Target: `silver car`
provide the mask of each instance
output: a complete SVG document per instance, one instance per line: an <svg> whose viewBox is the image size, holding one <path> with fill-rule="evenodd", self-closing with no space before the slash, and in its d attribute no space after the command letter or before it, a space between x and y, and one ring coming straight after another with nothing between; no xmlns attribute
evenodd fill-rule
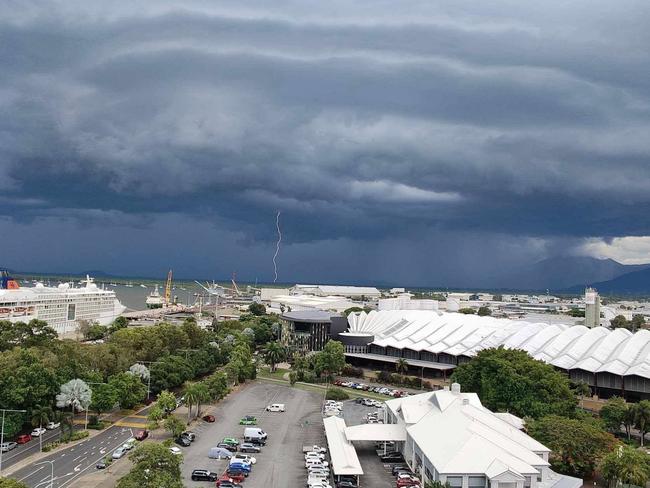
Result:
<svg viewBox="0 0 650 488"><path fill-rule="evenodd" d="M7 452L13 449L17 446L17 443L15 442L7 442L2 444L1 443L0 448L1 452Z"/></svg>

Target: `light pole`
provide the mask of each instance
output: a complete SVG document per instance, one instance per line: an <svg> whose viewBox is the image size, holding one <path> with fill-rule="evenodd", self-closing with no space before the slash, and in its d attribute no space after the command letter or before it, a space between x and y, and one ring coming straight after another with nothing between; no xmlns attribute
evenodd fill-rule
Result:
<svg viewBox="0 0 650 488"><path fill-rule="evenodd" d="M43 464L49 463L51 466L51 478L50 485L49 483L50 488L53 488L54 474L54 461L44 461L37 463L33 466L37 466Z"/></svg>
<svg viewBox="0 0 650 488"><path fill-rule="evenodd" d="M150 365L148 369L147 386L147 400L151 399L150 398L150 391L151 371L151 367ZM163 361L137 361L136 364L139 363L147 364L151 365L152 364L160 363Z"/></svg>
<svg viewBox="0 0 650 488"><path fill-rule="evenodd" d="M0 409L2 412L2 419L0 427L0 446L4 443L4 430L5 418L6 412L19 413L26 413L26 410L4 409ZM2 448L0 447L0 475L2 471Z"/></svg>

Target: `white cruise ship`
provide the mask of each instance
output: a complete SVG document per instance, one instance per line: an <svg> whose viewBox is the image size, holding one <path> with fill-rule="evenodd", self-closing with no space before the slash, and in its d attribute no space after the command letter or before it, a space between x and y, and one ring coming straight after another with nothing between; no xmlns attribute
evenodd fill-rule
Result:
<svg viewBox="0 0 650 488"><path fill-rule="evenodd" d="M16 281L12 279L6 271L0 271L0 320L18 321L27 322L33 319L37 319L45 321L60 335L73 332L77 329L80 321L93 321L103 325L108 325L124 311L125 307L119 302L114 291L101 289L87 276L83 286L75 287L68 283L61 284L56 287L46 287L41 282L32 287L21 288Z"/></svg>

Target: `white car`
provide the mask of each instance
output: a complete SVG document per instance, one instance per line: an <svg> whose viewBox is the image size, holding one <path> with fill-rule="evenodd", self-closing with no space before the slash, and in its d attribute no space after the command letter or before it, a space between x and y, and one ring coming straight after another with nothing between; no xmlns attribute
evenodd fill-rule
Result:
<svg viewBox="0 0 650 488"><path fill-rule="evenodd" d="M17 447L17 443L15 442L6 442L2 444L0 444L0 451L3 452L7 452Z"/></svg>
<svg viewBox="0 0 650 488"><path fill-rule="evenodd" d="M327 449L323 447L317 445L313 445L310 449L310 450L306 452L310 452L321 453L323 454L327 452Z"/></svg>
<svg viewBox="0 0 650 488"><path fill-rule="evenodd" d="M231 457L229 465L230 464L235 463L253 464L252 465L256 464L256 458L248 455L242 454L235 454Z"/></svg>
<svg viewBox="0 0 650 488"><path fill-rule="evenodd" d="M31 432L31 436L34 437L38 437L45 433L46 431L46 429L41 427L37 427Z"/></svg>
<svg viewBox="0 0 650 488"><path fill-rule="evenodd" d="M309 476L321 476L328 477L330 473L329 469L325 467L326 468L309 468L308 470Z"/></svg>
<svg viewBox="0 0 650 488"><path fill-rule="evenodd" d="M285 404L271 404L266 407L266 411L269 412L285 412Z"/></svg>
<svg viewBox="0 0 650 488"><path fill-rule="evenodd" d="M305 461L306 460L310 459L323 460L325 457L323 453L311 451L304 454Z"/></svg>
<svg viewBox="0 0 650 488"><path fill-rule="evenodd" d="M122 446L123 449L127 450L127 451L132 449L135 445L136 443L136 439L134 438L129 438Z"/></svg>
<svg viewBox="0 0 650 488"><path fill-rule="evenodd" d="M169 450L172 454L176 455L180 455L182 454L182 450L179 448L175 446L173 446L169 448Z"/></svg>
<svg viewBox="0 0 650 488"><path fill-rule="evenodd" d="M122 447L119 447L113 452L112 457L114 459L119 459L125 455L126 454L126 450Z"/></svg>
<svg viewBox="0 0 650 488"><path fill-rule="evenodd" d="M48 430L52 430L56 429L60 427L60 422L49 422L48 424L47 422L46 429Z"/></svg>
<svg viewBox="0 0 650 488"><path fill-rule="evenodd" d="M332 488L332 485L329 484L326 479L322 479L318 479L308 480L307 484L308 488Z"/></svg>
<svg viewBox="0 0 650 488"><path fill-rule="evenodd" d="M313 468L323 468L328 467L329 463L326 461L318 460L314 459L310 459L305 462L305 468L309 469L310 467Z"/></svg>

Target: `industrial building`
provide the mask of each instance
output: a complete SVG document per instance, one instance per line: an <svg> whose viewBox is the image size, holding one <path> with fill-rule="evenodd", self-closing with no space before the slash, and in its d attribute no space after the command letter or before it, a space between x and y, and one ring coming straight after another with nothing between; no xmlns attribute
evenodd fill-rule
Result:
<svg viewBox="0 0 650 488"><path fill-rule="evenodd" d="M381 296L381 292L376 287L370 287L331 285L313 285L297 284L291 288L291 293L297 295L308 294L318 296L337 296L355 299L376 299Z"/></svg>
<svg viewBox="0 0 650 488"><path fill-rule="evenodd" d="M622 395L631 400L650 397L650 331L642 330L633 334L625 329L610 330L604 327L569 326L561 324L537 323L453 313L414 310L360 312L348 315L348 329L334 337L344 343L349 361L355 364L376 367L389 367L400 358L405 358L413 371L419 374L446 375L458 365L470 360L479 350L500 346L525 350L533 357L546 362L567 373L573 382L584 381L600 396Z"/></svg>

